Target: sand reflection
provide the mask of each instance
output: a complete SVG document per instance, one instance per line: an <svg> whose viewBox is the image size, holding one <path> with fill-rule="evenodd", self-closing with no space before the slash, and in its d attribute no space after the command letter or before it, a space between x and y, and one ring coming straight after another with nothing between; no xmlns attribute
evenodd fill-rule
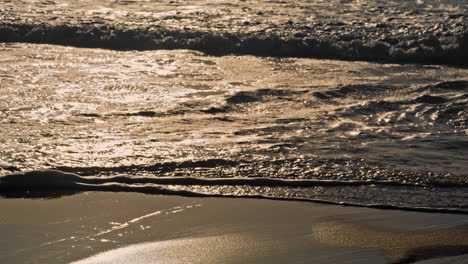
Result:
<svg viewBox="0 0 468 264"><path fill-rule="evenodd" d="M434 231L398 231L384 230L357 224L337 222L325 222L314 226L313 233L313 237L322 243L342 247L369 248L380 248L385 250L390 263L398 264L407 263L412 263L423 260L439 257L455 256L459 255L468 254L468 224L461 225L440 230Z"/></svg>

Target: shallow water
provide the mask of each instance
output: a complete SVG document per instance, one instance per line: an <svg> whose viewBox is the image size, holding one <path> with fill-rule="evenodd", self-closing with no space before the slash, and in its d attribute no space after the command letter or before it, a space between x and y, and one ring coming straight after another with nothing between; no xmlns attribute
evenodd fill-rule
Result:
<svg viewBox="0 0 468 264"><path fill-rule="evenodd" d="M49 196L40 190L69 191L93 190L204 195L247 196L307 200L380 207L457 212L467 212L468 130L468 86L466 69L438 65L386 64L293 58L258 57L233 55L217 57L190 50L116 51L31 44L2 44L0 50L1 73L0 78L0 131L0 172L5 175L0 186L5 197L18 196L17 190L33 191L27 195ZM52 168L63 172L39 172ZM193 177L202 179L193 183Z"/></svg>
<svg viewBox="0 0 468 264"><path fill-rule="evenodd" d="M273 1L116 1L23 0L0 2L0 154L1 196L54 197L87 190L177 194L189 196L223 196L293 199L377 207L466 213L468 206L468 107L468 37L467 2L458 0L394 1L367 0Z"/></svg>

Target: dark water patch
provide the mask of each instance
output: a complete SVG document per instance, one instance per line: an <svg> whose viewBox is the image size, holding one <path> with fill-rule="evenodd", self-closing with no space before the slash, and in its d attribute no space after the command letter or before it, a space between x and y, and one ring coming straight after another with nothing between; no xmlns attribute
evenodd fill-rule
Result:
<svg viewBox="0 0 468 264"><path fill-rule="evenodd" d="M225 113L229 112L232 108L228 106L224 106L220 107L211 107L207 109L201 110L201 112L211 114Z"/></svg>
<svg viewBox="0 0 468 264"><path fill-rule="evenodd" d="M417 92L424 92L439 93L463 91L468 90L468 81L462 80L456 80L458 81L453 81L441 82L434 85L430 85L424 86L414 91Z"/></svg>
<svg viewBox="0 0 468 264"><path fill-rule="evenodd" d="M464 129L468 128L468 103L455 103L437 108L437 115L436 120L440 123L444 123L452 126L456 128L460 128Z"/></svg>
<svg viewBox="0 0 468 264"><path fill-rule="evenodd" d="M435 88L453 90L468 89L468 81L460 80L462 81L458 81L442 82L435 85L434 86Z"/></svg>
<svg viewBox="0 0 468 264"><path fill-rule="evenodd" d="M453 150L457 150L464 151L468 150L468 141L460 140L441 140L440 144L444 146L445 146L446 149Z"/></svg>
<svg viewBox="0 0 468 264"><path fill-rule="evenodd" d="M345 96L341 91L329 91L325 92L327 96L328 96L335 98L341 98Z"/></svg>
<svg viewBox="0 0 468 264"><path fill-rule="evenodd" d="M262 127L264 128L243 129L234 132L235 135L241 135L239 136L246 135L267 135L271 134L276 133L288 132L292 130L302 128L299 126L273 125L272 126ZM287 124L291 122L278 122L276 123L283 124Z"/></svg>
<svg viewBox="0 0 468 264"><path fill-rule="evenodd" d="M83 113L79 115L82 115L80 116L89 117L97 117L95 118L103 117L99 114L95 113Z"/></svg>
<svg viewBox="0 0 468 264"><path fill-rule="evenodd" d="M136 116L152 118L150 117L164 117L171 116L182 115L190 113L197 112L197 111L189 109L186 109L183 107L187 105L183 105L177 108L164 111L158 111L160 112L152 111L149 110L147 111L130 112L114 113L100 114L94 113L84 113L79 115L86 117L100 118L121 117L132 117Z"/></svg>
<svg viewBox="0 0 468 264"><path fill-rule="evenodd" d="M213 120L225 122L235 122L235 120L231 118L227 117L216 117L211 120Z"/></svg>
<svg viewBox="0 0 468 264"><path fill-rule="evenodd" d="M142 111L132 114L136 116L152 117L158 116L158 113L157 113L153 111Z"/></svg>
<svg viewBox="0 0 468 264"><path fill-rule="evenodd" d="M133 116L152 117L160 117L177 114L179 113L175 112L172 113L168 112L160 112L160 113L153 111L137 111L139 112L129 113L113 113L106 115L109 116L129 116L127 117Z"/></svg>
<svg viewBox="0 0 468 264"><path fill-rule="evenodd" d="M244 92L239 92L227 98L226 101L229 104L235 104L248 103L257 102L261 100L261 98L256 93L252 92L246 92L242 91Z"/></svg>
<svg viewBox="0 0 468 264"><path fill-rule="evenodd" d="M275 122L279 124L285 124L294 123L303 122L308 120L310 119L302 118L283 118L281 119L277 119Z"/></svg>
<svg viewBox="0 0 468 264"><path fill-rule="evenodd" d="M326 93L322 92L313 92L312 95L317 98L320 99L327 100L325 99L330 99L330 95L329 97Z"/></svg>
<svg viewBox="0 0 468 264"><path fill-rule="evenodd" d="M297 90L279 89L259 89L254 92L257 94L263 96L280 97L278 98L286 97L290 96L303 94L308 92L308 90Z"/></svg>
<svg viewBox="0 0 468 264"><path fill-rule="evenodd" d="M12 172L20 171L21 170L17 167L13 166L0 166L0 169Z"/></svg>
<svg viewBox="0 0 468 264"><path fill-rule="evenodd" d="M415 103L420 103L435 104L439 104L446 103L448 100L445 98L439 96L435 96L427 95L427 94L419 97L414 100Z"/></svg>
<svg viewBox="0 0 468 264"><path fill-rule="evenodd" d="M107 118L113 116L133 116L152 117L160 117L164 116L177 114L178 113L173 113L165 112L159 113L152 111L138 111L140 112L128 113L117 113L103 114L105 115L94 113L84 113L79 115L86 117L101 118Z"/></svg>
<svg viewBox="0 0 468 264"><path fill-rule="evenodd" d="M375 114L381 112L393 112L401 109L403 105L409 104L409 102L390 101L382 100L379 100L375 101L368 101L362 104L362 105L350 107L349 109L342 109L346 112L347 112L344 116L354 117L357 115L366 115Z"/></svg>
<svg viewBox="0 0 468 264"><path fill-rule="evenodd" d="M256 102L267 100L294 100L294 96L295 96L309 92L306 90L302 90L298 91L282 89L260 89L252 91L242 91L238 92L231 96L226 99L227 104L238 104Z"/></svg>
<svg viewBox="0 0 468 264"><path fill-rule="evenodd" d="M401 89L400 87L396 86L381 85L365 84L353 84L351 85L346 85L338 87L336 90L326 91L329 93L337 93L340 95L352 96L358 98L365 96L385 95L388 93L397 89Z"/></svg>
<svg viewBox="0 0 468 264"><path fill-rule="evenodd" d="M277 152L284 152L286 150L296 149L298 146L296 142L292 143L287 143L275 144L270 147L269 148L270 151Z"/></svg>
<svg viewBox="0 0 468 264"><path fill-rule="evenodd" d="M345 98L361 99L365 99L371 97L373 98L378 97L383 97L391 93L396 90L401 89L401 87L395 86L382 85L360 84L354 84L350 85L342 85L332 89L312 92L311 95L318 99L325 100L339 100Z"/></svg>
<svg viewBox="0 0 468 264"><path fill-rule="evenodd" d="M237 92L230 96L225 99L225 104L221 106L213 106L207 109L199 110L203 113L213 114L226 113L234 111L241 109L237 107L244 104L255 103L265 103L281 101L287 101L300 102L297 97L302 94L306 94L309 90L298 90L276 89L259 89L252 91L241 91Z"/></svg>

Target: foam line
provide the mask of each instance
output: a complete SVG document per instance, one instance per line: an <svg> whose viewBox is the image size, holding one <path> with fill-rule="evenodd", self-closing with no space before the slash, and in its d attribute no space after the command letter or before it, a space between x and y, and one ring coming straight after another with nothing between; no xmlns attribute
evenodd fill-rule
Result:
<svg viewBox="0 0 468 264"><path fill-rule="evenodd" d="M96 177L90 176L86 177L71 173L67 173L59 171L52 170L48 171L33 171L22 174L13 174L2 177L0 183L0 189L41 188L47 189L52 188L77 188L82 184L99 184L114 183L137 184L183 185L200 185L213 186L217 185L238 186L242 185L255 186L284 187L304 187L327 186L350 186L373 185L398 186L425 186L421 185L408 183L401 183L393 181L357 180L342 181L334 180L296 180L268 178L205 178L183 177L134 177L122 176Z"/></svg>
<svg viewBox="0 0 468 264"><path fill-rule="evenodd" d="M87 25L50 24L46 23L38 25L26 23L8 23L0 24L0 42L19 42L67 45L71 46L123 50L187 49L196 50L215 55L242 54L261 56L288 57L303 57L352 60L447 64L468 66L468 32L454 36L452 42L441 45L448 37L434 42L438 44L434 47L427 47L422 43L415 47L405 45L408 41L403 38L400 43L387 42L373 39L370 35L368 41L350 40L344 40L338 41L332 37L316 36L301 39L292 35L285 38L278 33L269 35L254 35L237 32L187 31L183 29L161 28L157 31L146 28L116 28L112 25L93 26ZM416 31L410 40L418 41L420 37Z"/></svg>
<svg viewBox="0 0 468 264"><path fill-rule="evenodd" d="M330 201L321 199L298 197L279 197L260 194L217 194L169 189L161 184L188 185L244 185L249 184L253 186L275 186L300 187L323 186L349 186L367 184L374 184L374 181L354 181L350 182L291 180L261 179L207 179L183 178L132 178L120 176L110 177L82 177L75 174L56 171L33 171L22 174L14 174L5 176L0 179L0 193L15 191L32 191L36 190L59 191L71 190L76 192L89 191L114 192L133 192L149 194L168 195L176 195L190 197L219 197L242 198L251 198L296 201L303 201L328 204L335 204L347 206L355 206L382 209L402 210L424 212L448 213L457 214L468 214L468 210L449 208L415 207L381 204L367 204L351 203L336 201ZM417 187L409 185L408 187Z"/></svg>

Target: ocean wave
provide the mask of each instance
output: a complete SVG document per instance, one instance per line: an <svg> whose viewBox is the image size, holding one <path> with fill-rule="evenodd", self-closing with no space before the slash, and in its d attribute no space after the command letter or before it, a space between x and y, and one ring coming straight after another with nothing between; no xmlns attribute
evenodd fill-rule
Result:
<svg viewBox="0 0 468 264"><path fill-rule="evenodd" d="M435 37L436 41L429 46L425 43L417 40L421 36L415 35L413 40L404 39L390 42L375 40L354 40L348 41L322 36L311 36L307 38L299 38L293 35L285 37L273 34L255 35L232 32L223 33L206 31L190 31L159 28L155 31L152 27L132 29L120 28L109 25L98 26L80 25L61 25L47 24L43 25L27 24L4 24L0 25L0 42L18 42L41 43L124 50L184 49L198 50L213 55L240 54L248 54L262 56L301 57L322 58L352 60L362 60L396 62L408 62L449 64L467 66L468 56L468 33L459 34L447 40L440 40ZM418 42L409 45L409 41Z"/></svg>

